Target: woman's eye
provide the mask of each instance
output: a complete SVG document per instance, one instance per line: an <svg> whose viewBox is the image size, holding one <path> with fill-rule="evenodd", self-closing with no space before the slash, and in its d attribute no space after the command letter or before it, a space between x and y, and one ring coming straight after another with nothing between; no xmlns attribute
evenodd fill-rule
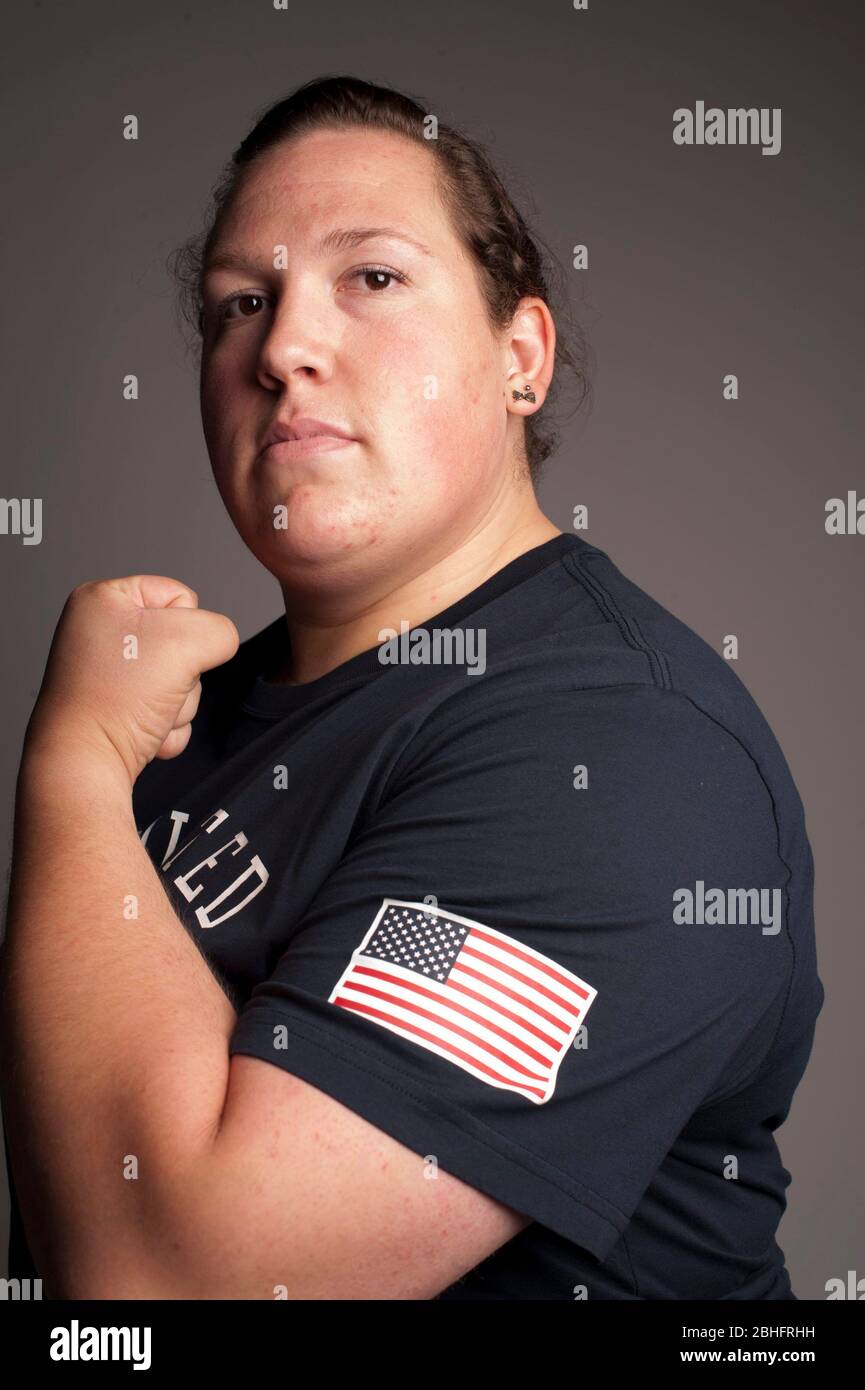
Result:
<svg viewBox="0 0 865 1390"><path fill-rule="evenodd" d="M231 294L217 306L219 321L236 321L255 317L260 310L260 306L266 303L266 296L256 292L247 291ZM348 278L352 280L363 279L368 290L374 294L391 289L391 282L408 284L407 277L401 272L385 266L369 265L356 268Z"/></svg>
<svg viewBox="0 0 865 1390"><path fill-rule="evenodd" d="M364 278L368 288L374 293L390 288L389 284L384 282L395 281L403 284L407 283L407 278L400 272L384 266L364 266L356 269L349 278L354 279Z"/></svg>
<svg viewBox="0 0 865 1390"><path fill-rule="evenodd" d="M264 302L264 296L251 292L242 292L229 297L220 307L220 314L222 318L246 318L255 316L254 314L243 312L238 315L231 315L229 311L235 306L240 306L251 301Z"/></svg>

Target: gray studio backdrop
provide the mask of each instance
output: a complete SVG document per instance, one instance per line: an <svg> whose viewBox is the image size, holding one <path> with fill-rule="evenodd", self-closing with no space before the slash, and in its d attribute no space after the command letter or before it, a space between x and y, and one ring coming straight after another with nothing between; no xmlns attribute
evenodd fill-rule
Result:
<svg viewBox="0 0 865 1390"><path fill-rule="evenodd" d="M737 670L771 723L799 786L815 857L819 968L827 993L811 1063L777 1139L793 1181L779 1235L799 1298L824 1299L827 1279L865 1270L862 1212L862 768L864 535L827 535L826 500L865 492L862 456L861 81L863 18L857 1L593 0L579 12L570 0L475 0L463 5L324 1L277 11L270 0L151 0L145 7L104 0L67 6L20 2L7 12L4 72L3 497L43 498L42 542L0 533L4 646L1 843L8 868L14 781L24 731L62 602L77 582L136 572L168 573L194 586L204 607L228 612L245 638L281 613L280 590L236 536L212 482L198 415L196 376L175 321L166 254L198 225L213 178L263 107L314 76L343 71L405 90L485 143L534 226L559 259L573 310L583 319L595 356L593 410L568 422L540 489L543 509L566 531L578 503L589 507L585 537L720 651L726 634L739 636ZM781 109L781 147L675 145L673 112L695 105ZM124 402L120 384L126 372L140 377L140 400ZM122 139L122 118L138 115L140 139ZM739 400L722 397L727 373L739 377ZM588 269L572 268L574 245L588 246Z"/></svg>

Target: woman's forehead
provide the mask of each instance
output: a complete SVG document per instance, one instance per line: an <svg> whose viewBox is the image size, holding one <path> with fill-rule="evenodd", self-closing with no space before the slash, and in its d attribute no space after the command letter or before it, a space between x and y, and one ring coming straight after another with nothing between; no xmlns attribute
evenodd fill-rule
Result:
<svg viewBox="0 0 865 1390"><path fill-rule="evenodd" d="M415 166L411 166L412 143L403 139L398 143L409 148L409 165L357 157L325 159L326 148L319 145L318 154L308 148L298 161L298 150L276 148L260 155L239 182L221 219L219 245L213 247L214 259L257 224L278 223L288 228L295 242L303 242L314 255L326 255L359 246L375 238L396 238L422 258L436 256L452 233L443 204L435 192L433 156L419 146ZM359 132L364 137L380 133Z"/></svg>
<svg viewBox="0 0 865 1390"><path fill-rule="evenodd" d="M351 128L315 130L285 140L260 153L246 170L243 177L244 184L275 183L280 189L309 187L324 190L330 186L336 191L347 183L357 187L428 191L436 175L435 155L426 145L388 130Z"/></svg>

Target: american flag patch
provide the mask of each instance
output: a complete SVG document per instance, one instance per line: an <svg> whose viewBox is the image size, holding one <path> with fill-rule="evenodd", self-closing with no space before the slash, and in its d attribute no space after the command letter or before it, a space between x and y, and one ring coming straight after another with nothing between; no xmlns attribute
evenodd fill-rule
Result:
<svg viewBox="0 0 865 1390"><path fill-rule="evenodd" d="M488 1085L512 1090L541 1105L554 1093L559 1066L598 991L555 961L503 933L472 920L425 904L386 898L327 1001L350 1010L463 1068Z"/></svg>

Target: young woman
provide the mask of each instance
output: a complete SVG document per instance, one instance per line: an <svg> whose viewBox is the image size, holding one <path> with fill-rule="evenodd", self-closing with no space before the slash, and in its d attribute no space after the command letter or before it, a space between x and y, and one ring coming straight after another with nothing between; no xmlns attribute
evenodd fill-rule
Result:
<svg viewBox="0 0 865 1390"><path fill-rule="evenodd" d="M202 334L201 397L205 435L219 492L243 541L280 584L285 612L245 643L182 582L143 575L76 588L60 620L21 762L4 986L4 1103L15 1188L11 1274L41 1274L52 1297L400 1299L792 1299L776 1233L789 1180L774 1139L806 1064L823 995L815 963L811 858L800 800L772 732L729 665L578 535L562 533L538 507L533 484L553 442L539 427L556 364L582 369L557 343L542 255L481 150L402 95L347 77L312 82L262 116L218 186L212 223L179 261L188 304Z"/></svg>

